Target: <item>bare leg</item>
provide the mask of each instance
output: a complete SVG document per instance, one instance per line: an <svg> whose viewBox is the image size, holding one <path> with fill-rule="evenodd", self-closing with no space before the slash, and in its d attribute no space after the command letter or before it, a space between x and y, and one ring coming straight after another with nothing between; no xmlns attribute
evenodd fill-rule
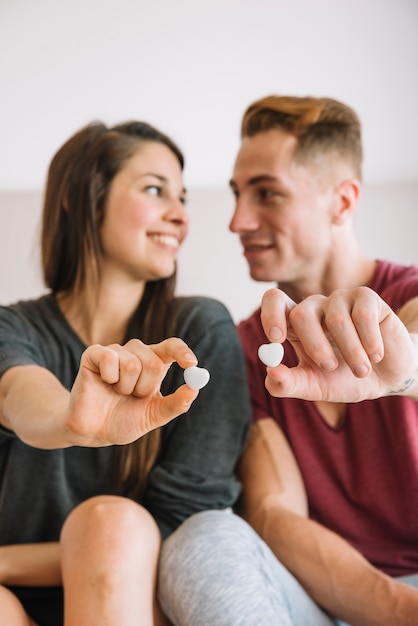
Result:
<svg viewBox="0 0 418 626"><path fill-rule="evenodd" d="M9 626L36 626L35 622L30 619L17 597L8 589L0 585L0 623Z"/></svg>
<svg viewBox="0 0 418 626"><path fill-rule="evenodd" d="M64 592L64 626L164 626L168 624L157 604L156 597L156 579L161 540L158 528L152 517L145 509L129 499L113 496L99 496L83 503L72 512L64 524L61 538L62 552L62 568Z"/></svg>

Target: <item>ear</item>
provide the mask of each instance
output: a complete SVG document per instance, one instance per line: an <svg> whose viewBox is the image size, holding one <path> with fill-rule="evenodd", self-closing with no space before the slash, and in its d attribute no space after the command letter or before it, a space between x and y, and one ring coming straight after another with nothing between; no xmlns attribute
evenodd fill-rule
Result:
<svg viewBox="0 0 418 626"><path fill-rule="evenodd" d="M334 216L334 224L342 224L350 218L352 217L357 207L360 196L361 186L359 181L355 179L346 179L339 183L336 189L337 201Z"/></svg>

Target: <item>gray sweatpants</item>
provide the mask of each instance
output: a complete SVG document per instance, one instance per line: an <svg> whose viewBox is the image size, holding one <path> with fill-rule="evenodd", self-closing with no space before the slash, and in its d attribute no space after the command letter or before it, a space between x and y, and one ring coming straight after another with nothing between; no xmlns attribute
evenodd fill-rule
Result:
<svg viewBox="0 0 418 626"><path fill-rule="evenodd" d="M231 512L211 510L196 514L183 523L163 544L160 563L159 586L159 597L163 608L175 626L343 626L342 622L335 621L323 612L247 523ZM418 587L418 575L406 581Z"/></svg>

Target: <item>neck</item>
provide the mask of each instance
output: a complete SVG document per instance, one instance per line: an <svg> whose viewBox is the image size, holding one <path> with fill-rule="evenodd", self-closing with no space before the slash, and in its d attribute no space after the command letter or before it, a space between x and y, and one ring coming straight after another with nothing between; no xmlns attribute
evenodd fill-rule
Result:
<svg viewBox="0 0 418 626"><path fill-rule="evenodd" d="M68 322L86 345L98 344L109 345L113 343L122 344L126 335L127 329L132 316L139 305L144 291L144 283L114 288L101 287L96 294L85 292L79 294L69 293L58 293L57 302Z"/></svg>
<svg viewBox="0 0 418 626"><path fill-rule="evenodd" d="M368 285L373 277L376 262L366 257L360 249L356 240L342 242L319 268L315 268L313 274L307 273L299 280L287 283L280 283L279 287L296 303L311 295L320 294L328 296L337 289L348 289Z"/></svg>

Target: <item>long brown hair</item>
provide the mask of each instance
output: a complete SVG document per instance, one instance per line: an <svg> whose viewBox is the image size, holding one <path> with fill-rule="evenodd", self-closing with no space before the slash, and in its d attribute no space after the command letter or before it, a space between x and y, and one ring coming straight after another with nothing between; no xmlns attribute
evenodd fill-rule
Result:
<svg viewBox="0 0 418 626"><path fill-rule="evenodd" d="M109 128L101 122L94 122L84 127L67 140L51 160L45 190L41 234L41 252L44 281L53 293L80 293L88 286L98 285L101 277L101 258L100 229L112 180L138 148L141 143L150 141L164 144L175 154L183 170L184 158L178 146L166 135L147 123L138 121L129 121ZM174 297L175 274L171 277L147 283L139 306L132 320L130 333L147 343L159 342L169 334L167 310ZM161 437L161 429L156 429L131 444L116 448L119 487L138 496L145 487L148 475L158 456Z"/></svg>
<svg viewBox="0 0 418 626"><path fill-rule="evenodd" d="M359 118L355 111L347 105L332 98L303 97L291 96L278 96L272 95L260 99L249 105L244 114L241 126L241 137L251 137L256 134L276 128L281 128L297 137L298 143L294 156L297 161L304 162L314 159L316 155L327 154L331 159L335 158L350 163L357 178L361 181L362 175L362 148L361 125Z"/></svg>

